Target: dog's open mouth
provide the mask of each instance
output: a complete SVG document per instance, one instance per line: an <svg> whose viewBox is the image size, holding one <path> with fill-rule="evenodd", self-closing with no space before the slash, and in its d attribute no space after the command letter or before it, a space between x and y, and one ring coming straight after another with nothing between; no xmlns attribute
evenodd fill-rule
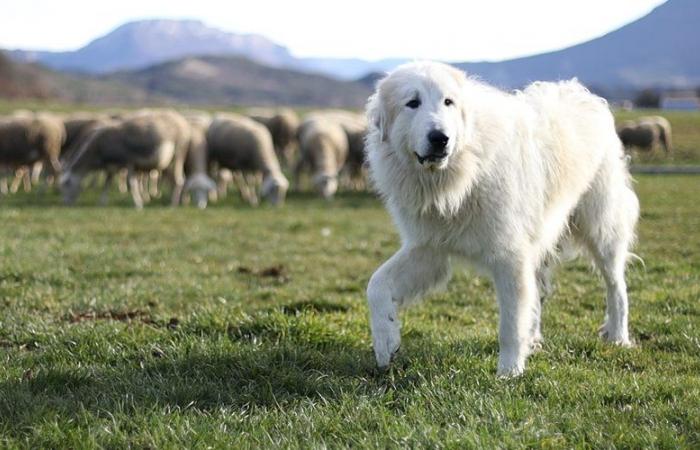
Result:
<svg viewBox="0 0 700 450"><path fill-rule="evenodd" d="M413 152L417 158L418 162L422 165L426 162L433 163L440 162L447 158L447 153L437 154L431 154L424 156L419 155L417 152Z"/></svg>

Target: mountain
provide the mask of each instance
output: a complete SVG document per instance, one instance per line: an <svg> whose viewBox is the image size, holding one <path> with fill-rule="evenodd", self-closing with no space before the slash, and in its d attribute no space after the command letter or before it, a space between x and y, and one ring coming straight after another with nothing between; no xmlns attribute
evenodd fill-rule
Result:
<svg viewBox="0 0 700 450"><path fill-rule="evenodd" d="M192 56L214 55L221 56L242 56L262 64L324 74L347 80L355 79L371 71L386 71L406 61L405 59L389 59L371 62L359 59L325 58L295 58L287 48L259 35L230 33L210 27L198 20L144 20L127 23L75 51L59 52L14 50L9 52L16 61L38 63L55 70L99 74L122 70L136 70L167 61Z"/></svg>
<svg viewBox="0 0 700 450"><path fill-rule="evenodd" d="M45 98L50 96L47 85L43 79L39 70L31 65L16 63L0 51L0 97L5 98Z"/></svg>
<svg viewBox="0 0 700 450"><path fill-rule="evenodd" d="M296 58L285 47L258 35L242 35L221 31L194 20L148 20L128 23L72 52L29 52L18 50L10 53L15 59L40 63L56 70L92 74L121 73L108 79L124 82L151 80L148 84L136 84L143 92L151 93L154 85L165 95L199 102L204 98L220 102L235 99L272 102L273 93L280 96L277 102L295 104L356 104L357 89L372 87L380 74L408 60L390 59L376 61L330 58ZM610 97L649 87L695 88L700 84L700 5L697 0L669 0L644 17L602 37L558 51L500 62L466 62L452 64L503 88L518 88L534 80L547 80L577 77L600 94ZM311 72L349 81L333 85L328 78L302 75L297 72ZM231 81L205 75L210 69L217 73L238 77ZM304 77L325 87L314 92ZM285 92L281 88L282 80L291 80ZM193 85L197 79L206 80L207 86ZM166 76L162 81L154 77L156 73ZM242 90L244 86L255 94L245 94ZM253 64L269 66L264 69ZM255 77L244 81L246 75Z"/></svg>
<svg viewBox="0 0 700 450"><path fill-rule="evenodd" d="M102 80L84 76L55 72L36 64L16 62L0 51L0 98L21 99L56 100L65 102L109 105L124 104L165 103L167 99L150 94L145 90L108 80Z"/></svg>
<svg viewBox="0 0 700 450"><path fill-rule="evenodd" d="M495 63L459 63L455 65L492 83L507 88L520 87L534 80L562 79L577 77L590 86L606 91L618 89L638 89L656 86L684 88L700 86L700 3L696 0L669 0L638 20L596 39L558 51Z"/></svg>
<svg viewBox="0 0 700 450"><path fill-rule="evenodd" d="M258 35L229 33L207 26L200 21L192 20L144 20L124 24L106 35L96 39L78 50L65 52L26 51L16 50L10 53L15 59L30 62L37 62L55 70L91 73L104 73L120 70L139 69L166 61L194 55L236 55L248 57L261 63L273 66L286 66L295 64L295 60L286 48Z"/></svg>
<svg viewBox="0 0 700 450"><path fill-rule="evenodd" d="M24 63L13 61L0 51L0 98L30 98L99 105L146 105L181 104L217 106L244 105L289 105L293 106L361 108L371 92L371 88L359 82L342 81L325 76L266 66L242 57L212 56L187 57L154 65L144 69L117 72L103 75L81 74L54 71L33 63Z"/></svg>
<svg viewBox="0 0 700 450"><path fill-rule="evenodd" d="M361 83L341 81L322 75L310 74L292 70L265 66L243 57L201 56L180 59L163 63L141 70L120 72L104 76L102 79L146 90L152 95L191 104L224 105L280 105L338 107L361 108L372 90Z"/></svg>

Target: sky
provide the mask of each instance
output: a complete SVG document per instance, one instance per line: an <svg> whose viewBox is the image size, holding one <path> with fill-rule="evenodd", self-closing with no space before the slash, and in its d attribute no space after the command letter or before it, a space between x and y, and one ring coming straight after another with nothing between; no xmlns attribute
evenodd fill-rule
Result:
<svg viewBox="0 0 700 450"><path fill-rule="evenodd" d="M3 0L0 22L0 48L12 49L74 50L128 21L149 18L199 19L211 26L232 32L261 34L289 48L294 55L301 57L354 57L371 60L393 57L420 58L454 61L502 60L563 48L602 35L644 15L665 0L457 0L387 1L375 0L329 1L309 0L280 1L144 0L88 1L78 0Z"/></svg>

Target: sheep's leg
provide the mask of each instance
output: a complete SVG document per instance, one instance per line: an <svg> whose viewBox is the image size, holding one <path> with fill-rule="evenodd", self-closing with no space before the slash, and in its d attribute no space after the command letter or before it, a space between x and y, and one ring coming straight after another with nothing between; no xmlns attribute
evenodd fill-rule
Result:
<svg viewBox="0 0 700 450"><path fill-rule="evenodd" d="M124 170L121 170L118 174L118 189L121 194L126 194L128 191L128 184L127 180L128 176L128 171Z"/></svg>
<svg viewBox="0 0 700 450"><path fill-rule="evenodd" d="M3 173L1 177L0 175L0 194L5 195L9 194L9 187L6 175L4 174Z"/></svg>
<svg viewBox="0 0 700 450"><path fill-rule="evenodd" d="M20 167L14 171L13 178L13 179L10 185L10 192L14 194L18 192L20 184L21 184L23 175L22 173L24 168Z"/></svg>
<svg viewBox="0 0 700 450"><path fill-rule="evenodd" d="M173 182L173 188L171 200L171 206L179 206L182 202L182 197L184 189L185 182L184 163L184 156L177 155L174 164L172 172Z"/></svg>
<svg viewBox="0 0 700 450"><path fill-rule="evenodd" d="M127 176L129 186L132 197L134 204L137 209L143 209L143 200L141 194L141 182L137 173L134 172L133 169L129 169Z"/></svg>
<svg viewBox="0 0 700 450"><path fill-rule="evenodd" d="M46 186L53 186L55 181L56 181L61 172L62 167L58 156L51 156L48 160L48 168L46 176ZM55 154L60 154L60 151Z"/></svg>
<svg viewBox="0 0 700 450"><path fill-rule="evenodd" d="M151 200L151 198L148 187L148 174L144 173L141 173L138 178L140 181L140 193L142 197L144 203L149 203Z"/></svg>
<svg viewBox="0 0 700 450"><path fill-rule="evenodd" d="M295 191L299 191L301 187L301 177L306 167L306 163L304 159L300 158L296 164L293 173L294 173L293 188Z"/></svg>
<svg viewBox="0 0 700 450"><path fill-rule="evenodd" d="M257 205L257 198L252 194L250 189L243 174L237 171L232 173L232 177L234 183L238 189L242 199L249 204L253 206Z"/></svg>
<svg viewBox="0 0 700 450"><path fill-rule="evenodd" d="M224 169L218 169L218 175L217 190L219 198L222 199L226 198L228 191L230 182L232 181L233 174L229 171L224 171Z"/></svg>
<svg viewBox="0 0 700 450"><path fill-rule="evenodd" d="M108 204L108 200L109 192L111 185L113 177L113 171L107 171L106 177L103 184L102 191L100 196L99 203L101 206L105 206Z"/></svg>
<svg viewBox="0 0 700 450"><path fill-rule="evenodd" d="M148 177L148 188L149 194L151 198L160 198L159 183L160 175L159 171L154 169L149 172Z"/></svg>
<svg viewBox="0 0 700 450"><path fill-rule="evenodd" d="M32 166L31 175L31 183L33 186L37 186L40 182L41 176L43 169L43 162L39 161Z"/></svg>
<svg viewBox="0 0 700 450"><path fill-rule="evenodd" d="M208 192L208 198L210 202L218 202L219 198L219 196L218 189L214 189Z"/></svg>
<svg viewBox="0 0 700 450"><path fill-rule="evenodd" d="M258 194L259 189L262 184L262 173L258 173L246 174L245 177L247 187L248 187L251 198L253 199L254 205L259 205L260 201Z"/></svg>
<svg viewBox="0 0 700 450"><path fill-rule="evenodd" d="M22 180L23 185L23 189L25 193L31 192L32 188L31 176L31 172L29 168L26 168L23 173Z"/></svg>

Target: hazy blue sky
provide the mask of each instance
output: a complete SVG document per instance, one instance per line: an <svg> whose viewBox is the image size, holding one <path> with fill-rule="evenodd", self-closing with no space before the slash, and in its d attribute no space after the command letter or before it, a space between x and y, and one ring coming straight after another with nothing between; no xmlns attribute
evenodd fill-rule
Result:
<svg viewBox="0 0 700 450"><path fill-rule="evenodd" d="M75 49L127 21L144 18L194 18L227 31L259 33L287 46L297 56L359 57L369 59L392 57L426 58L457 61L476 60L498 60L561 48L601 35L645 14L665 0L452 0L392 1L368 0L336 1L295 0L291 1L252 0L248 1L176 0L21 0L3 0L0 15L0 47L57 50Z"/></svg>

